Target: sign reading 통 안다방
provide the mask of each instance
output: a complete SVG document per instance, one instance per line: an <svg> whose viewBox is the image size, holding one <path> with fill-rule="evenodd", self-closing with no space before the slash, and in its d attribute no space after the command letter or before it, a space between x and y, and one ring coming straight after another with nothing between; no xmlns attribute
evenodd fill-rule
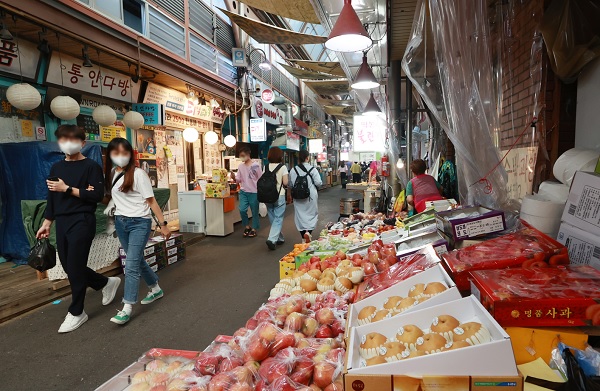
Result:
<svg viewBox="0 0 600 391"><path fill-rule="evenodd" d="M123 74L94 65L91 67L84 67L81 59L72 57L68 55L54 52L51 58L46 78L46 83L57 85L63 85L68 88L93 94L116 100L129 102L133 99L136 100L139 93L139 83L133 83L128 75Z"/></svg>
<svg viewBox="0 0 600 391"><path fill-rule="evenodd" d="M225 112L218 107L214 108L210 106L197 104L189 98L185 93L171 89L152 83L148 83L144 99L144 103L154 103L164 105L166 112L171 112L201 120L218 123L222 123L225 116Z"/></svg>
<svg viewBox="0 0 600 391"><path fill-rule="evenodd" d="M12 40L0 40L0 72L4 72L15 75L19 75L22 73L23 77L30 79L35 79L37 73L40 56L40 53L35 44L28 41L14 39Z"/></svg>
<svg viewBox="0 0 600 391"><path fill-rule="evenodd" d="M535 168L537 159L538 147L525 147L521 148L516 148L509 151L501 151L500 154L502 156L506 155L503 165L508 177L507 186L508 197L515 200L522 199L525 195L532 194L533 181L535 174Z"/></svg>
<svg viewBox="0 0 600 391"><path fill-rule="evenodd" d="M250 118L250 142L261 142L266 141L266 126L264 118Z"/></svg>

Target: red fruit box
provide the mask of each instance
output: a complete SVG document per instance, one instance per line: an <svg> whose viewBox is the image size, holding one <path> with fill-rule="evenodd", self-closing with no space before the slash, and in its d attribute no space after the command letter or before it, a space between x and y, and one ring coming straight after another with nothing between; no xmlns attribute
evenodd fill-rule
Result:
<svg viewBox="0 0 600 391"><path fill-rule="evenodd" d="M472 272L472 292L503 327L515 326L569 326L600 325L600 271L588 266L561 266L556 268L534 269L512 269L476 271Z"/></svg>
<svg viewBox="0 0 600 391"><path fill-rule="evenodd" d="M441 262L441 261L432 245L428 245L417 252L391 266L386 270L376 274L366 277L363 282L359 285L355 301L356 302L371 296L386 289L391 286L412 276L430 268Z"/></svg>
<svg viewBox="0 0 600 391"><path fill-rule="evenodd" d="M519 267L528 268L546 268L550 266L555 266L569 264L567 249L560 243L532 227L526 227L514 233L488 240L482 243L443 254L444 265L455 282L458 289L463 292L468 292L470 288L469 273L476 270L502 269Z"/></svg>

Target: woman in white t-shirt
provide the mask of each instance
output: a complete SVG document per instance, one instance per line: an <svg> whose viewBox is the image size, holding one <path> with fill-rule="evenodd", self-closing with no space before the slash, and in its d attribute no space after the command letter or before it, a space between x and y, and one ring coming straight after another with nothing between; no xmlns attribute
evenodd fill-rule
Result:
<svg viewBox="0 0 600 391"><path fill-rule="evenodd" d="M107 161L105 183L108 192L111 196L115 206L115 227L120 243L126 254L125 266L124 307L110 321L114 323L125 324L131 319L132 305L137 303L140 275L151 290L143 300L140 304L149 304L162 297L164 293L158 284L158 277L148 264L144 258L144 250L150 236L152 225L151 211L161 222L161 233L167 239L171 234L160 208L155 198L149 177L145 171L136 167L131 144L125 138L114 138L107 146L107 155L115 166L113 169Z"/></svg>
<svg viewBox="0 0 600 391"><path fill-rule="evenodd" d="M281 168L276 172L277 183L277 187L279 190L279 198L277 202L272 204L266 204L268 215L271 225L269 236L266 242L267 245L270 250L276 250L276 245L280 245L285 242L283 234L281 233L286 206L286 188L288 184L289 175L287 167L283 163L283 151L277 147L273 147L269 149L267 158L269 162L269 170L273 171L281 164L282 164Z"/></svg>

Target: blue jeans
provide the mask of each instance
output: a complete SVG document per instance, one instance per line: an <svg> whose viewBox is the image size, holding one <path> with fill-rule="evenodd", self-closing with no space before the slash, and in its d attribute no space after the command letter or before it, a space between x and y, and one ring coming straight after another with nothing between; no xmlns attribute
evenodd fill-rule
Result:
<svg viewBox="0 0 600 391"><path fill-rule="evenodd" d="M276 203L270 204L266 204L269 218L271 225L268 240L274 243L278 241L283 241L284 237L281 232L283 224L283 220L286 208L286 200L285 195L281 195Z"/></svg>
<svg viewBox="0 0 600 391"><path fill-rule="evenodd" d="M135 217L115 216L115 227L120 243L126 254L125 269L125 282L123 304L136 304L138 297L140 275L148 286L152 287L158 283L159 278L144 259L144 250L150 236L152 221L148 218Z"/></svg>
<svg viewBox="0 0 600 391"><path fill-rule="evenodd" d="M240 190L239 195L239 209L242 220L243 227L249 226L249 218L247 212L248 208L250 208L252 212L252 228L258 231L260 224L259 207L259 203L257 197L257 193L251 193Z"/></svg>

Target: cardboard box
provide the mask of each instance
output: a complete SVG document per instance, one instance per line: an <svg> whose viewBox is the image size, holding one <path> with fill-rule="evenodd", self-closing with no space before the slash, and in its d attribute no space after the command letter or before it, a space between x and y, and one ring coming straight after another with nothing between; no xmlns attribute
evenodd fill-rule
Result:
<svg viewBox="0 0 600 391"><path fill-rule="evenodd" d="M404 225L406 228L414 225L417 224L428 221L435 220L435 209L431 208L427 209L422 212L406 218L403 221Z"/></svg>
<svg viewBox="0 0 600 391"><path fill-rule="evenodd" d="M480 244L443 254L444 265L460 291L468 293L471 287L469 279L472 271L479 270L500 269L522 267L528 268L541 266L546 267L553 262L553 257L565 253L561 263L568 263L568 256L566 248L558 242L534 228L527 227L517 232L485 241Z"/></svg>
<svg viewBox="0 0 600 391"><path fill-rule="evenodd" d="M506 229L506 224L504 212L479 206L473 207L464 207L436 213L436 223L439 230L445 233L456 241L476 238L491 233L500 232ZM467 215L477 213L477 215L472 217L458 217L463 214Z"/></svg>
<svg viewBox="0 0 600 391"><path fill-rule="evenodd" d="M600 235L600 174L577 171L571 185L570 191L561 220L573 226L581 229L599 237Z"/></svg>
<svg viewBox="0 0 600 391"><path fill-rule="evenodd" d="M442 200L430 201L426 201L425 204L426 208L431 208L435 209L436 212L446 211L453 208L457 207L457 201L453 199L444 199Z"/></svg>
<svg viewBox="0 0 600 391"><path fill-rule="evenodd" d="M344 390L347 391L523 391L523 377L519 375L506 377L486 376L434 376L412 377L401 375L358 375L344 374Z"/></svg>
<svg viewBox="0 0 600 391"><path fill-rule="evenodd" d="M585 231L566 223L561 223L556 240L567 247L571 264L582 265L589 265L599 270L600 270L600 237Z"/></svg>
<svg viewBox="0 0 600 391"><path fill-rule="evenodd" d="M583 350L587 346L588 335L577 328L537 328L507 327L505 330L510 337L517 365L528 363L541 357L546 363L550 362L552 349L556 349L558 342L562 342L569 346Z"/></svg>
<svg viewBox="0 0 600 391"><path fill-rule="evenodd" d="M370 324L353 328L350 334L350 343L347 350L348 354L347 373L351 375L375 375L408 374L415 377L426 376L467 376L518 377L518 373L509 336L491 316L474 296L400 315L393 318ZM359 346L363 337L372 332L376 332L382 334L388 338L394 337L399 327L406 325L413 324L424 330L429 328L433 318L445 314L453 316L462 323L475 321L480 323L487 328L491 336L491 342L462 348L378 365L366 366L364 361L360 355Z"/></svg>
<svg viewBox="0 0 600 391"><path fill-rule="evenodd" d="M425 232L429 232L437 229L436 223L435 219L431 219L431 220L415 223L405 228L408 230L408 236L413 236L421 234Z"/></svg>
<svg viewBox="0 0 600 391"><path fill-rule="evenodd" d="M293 274L296 270L296 263L294 262L289 262L279 260L280 274L280 279L292 277Z"/></svg>
<svg viewBox="0 0 600 391"><path fill-rule="evenodd" d="M398 260L400 261L404 259L408 256L429 245L432 245L437 254L441 255L448 252L448 243L444 237L440 235L433 226L433 231L427 231L417 235L412 235L395 242Z"/></svg>
<svg viewBox="0 0 600 391"><path fill-rule="evenodd" d="M359 326L358 321L358 313L364 308L368 306L374 306L377 308L382 308L387 298L391 296L396 296L407 297L411 287L418 283L441 282L445 284L449 289L414 306L402 313L403 314L444 303L460 299L461 296L454 283L441 265L438 264L433 267L417 274L382 291L351 305L347 317L347 333L350 328Z"/></svg>
<svg viewBox="0 0 600 391"><path fill-rule="evenodd" d="M160 251L158 252L144 257L145 261L151 266L163 264L165 264L166 260L166 255L164 251ZM126 257L121 257L123 258L120 258L122 267L125 268L126 264Z"/></svg>
<svg viewBox="0 0 600 391"><path fill-rule="evenodd" d="M144 256L146 257L159 252L164 251L165 247L163 242L155 240L154 238L150 238L148 241L144 250ZM126 257L126 253L122 247L120 247L119 250L119 256L122 260Z"/></svg>
<svg viewBox="0 0 600 391"><path fill-rule="evenodd" d="M600 271L588 266L579 266L565 266L557 268L486 270L472 272L473 277L471 290L474 294L502 326L600 326Z"/></svg>
<svg viewBox="0 0 600 391"><path fill-rule="evenodd" d="M212 172L212 181L213 183L217 183L226 184L228 181L228 171L224 169L213 169Z"/></svg>
<svg viewBox="0 0 600 391"><path fill-rule="evenodd" d="M230 187L228 184L216 183L208 183L206 186L206 191L205 196L208 198L225 198L230 196Z"/></svg>

